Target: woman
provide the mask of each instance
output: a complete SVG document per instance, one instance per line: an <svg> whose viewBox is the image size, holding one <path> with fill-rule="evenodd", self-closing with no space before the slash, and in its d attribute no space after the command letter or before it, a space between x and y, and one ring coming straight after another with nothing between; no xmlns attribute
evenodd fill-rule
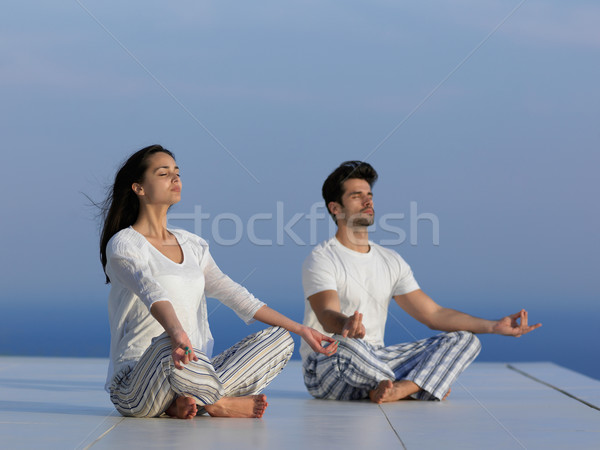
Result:
<svg viewBox="0 0 600 450"><path fill-rule="evenodd" d="M266 396L259 394L284 367L293 352L293 342L288 331L298 334L316 351L328 355L335 353L338 343L313 329L301 325L271 309L221 272L210 255L207 243L199 237L186 231L167 229L167 210L181 199L181 179L173 154L159 145L152 145L133 154L118 171L112 190L104 204L105 217L101 240L101 258L107 282L112 284L109 299L109 316L111 331L110 363L106 387L117 410L125 416L154 417L163 414L190 420L200 411L216 417L261 417L267 407ZM211 360L212 339L207 320L205 295L217 298L232 309L247 323L257 320L273 326L248 337ZM331 344L325 349L322 340Z"/></svg>

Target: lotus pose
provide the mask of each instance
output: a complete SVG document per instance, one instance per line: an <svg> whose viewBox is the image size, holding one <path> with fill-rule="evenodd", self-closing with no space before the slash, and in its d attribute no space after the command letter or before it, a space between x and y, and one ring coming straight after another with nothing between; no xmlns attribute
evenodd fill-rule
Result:
<svg viewBox="0 0 600 450"><path fill-rule="evenodd" d="M101 258L107 281L111 286L108 304L111 335L110 360L106 388L115 407L123 416L154 417L164 414L187 420L202 412L218 417L261 417L268 405L265 395L259 394L283 368L293 353L293 341L288 331L298 333L314 352L325 355L334 354L338 346L333 339L283 316L257 299L244 288L222 273L211 256L208 245L202 238L186 231L167 228L167 210L181 199L182 188L179 169L171 152L157 144L136 152L122 166L116 175L114 185L103 205L105 214L101 240ZM273 326L248 337L211 359L213 339L209 327L206 306L206 296L214 297L232 309L247 323L257 320Z"/></svg>
<svg viewBox="0 0 600 450"><path fill-rule="evenodd" d="M446 398L455 379L474 359L480 351L480 343L474 333L492 333L511 336L520 336L537 328L542 324L528 326L528 316L525 310L499 320L486 320L440 306L420 289L409 266L397 253L369 241L367 227L375 222L372 187L379 175L369 164L359 161L347 161L339 166L325 181L322 190L326 206L337 226L336 236L317 246L307 258L303 266L303 283L305 294L305 309L304 324L335 336L339 343L336 355L328 359L302 342L301 349L305 384L313 397L342 400L367 399L379 403L411 398L426 400L442 400ZM420 341L384 346L384 332L390 298L412 317L431 328L445 333Z"/></svg>

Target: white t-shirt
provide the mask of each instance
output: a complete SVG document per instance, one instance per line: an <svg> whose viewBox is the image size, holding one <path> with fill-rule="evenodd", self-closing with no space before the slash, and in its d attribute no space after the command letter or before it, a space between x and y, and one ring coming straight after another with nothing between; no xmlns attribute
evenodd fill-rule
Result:
<svg viewBox="0 0 600 450"><path fill-rule="evenodd" d="M193 346L211 357L213 341L208 322L206 303L206 296L217 299L235 311L238 316L247 323L251 323L257 310L265 304L257 299L243 287L233 281L220 270L209 253L208 244L201 238L184 230L173 229L169 230L176 238L183 252L183 262L179 265L161 253L141 234L130 227L116 233L108 242L106 272L111 282L108 307L111 336L110 361L105 388L109 387L114 376L127 366L133 366L149 346L153 338L162 334L165 330L150 312L151 305L158 301L170 301Z"/></svg>
<svg viewBox="0 0 600 450"><path fill-rule="evenodd" d="M339 298L341 312L350 317L356 310L363 314L363 324L366 330L365 341L376 346L384 346L384 334L390 300L393 296L405 294L420 289L409 266L398 253L380 246L369 241L370 249L368 253L357 252L345 247L334 237L316 246L303 264L302 276L305 299L304 324L326 334L310 305L308 297L326 290L336 290ZM303 340L300 350L303 361L313 351Z"/></svg>

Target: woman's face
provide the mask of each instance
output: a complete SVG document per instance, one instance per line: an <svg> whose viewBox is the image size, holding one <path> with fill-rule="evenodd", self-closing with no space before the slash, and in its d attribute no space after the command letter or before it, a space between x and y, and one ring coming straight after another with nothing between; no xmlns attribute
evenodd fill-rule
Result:
<svg viewBox="0 0 600 450"><path fill-rule="evenodd" d="M148 167L146 171L142 182L133 184L132 188L142 203L149 204L162 204L170 206L180 201L181 197L181 190L182 186L178 167L174 159L169 155L163 152L159 152L152 155L148 158Z"/></svg>

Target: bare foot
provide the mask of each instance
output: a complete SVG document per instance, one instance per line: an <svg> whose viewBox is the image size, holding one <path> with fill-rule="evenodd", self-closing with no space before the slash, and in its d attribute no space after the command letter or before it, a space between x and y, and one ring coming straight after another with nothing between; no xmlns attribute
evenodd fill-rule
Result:
<svg viewBox="0 0 600 450"><path fill-rule="evenodd" d="M196 416L198 409L194 399L190 397L182 397L177 398L169 407L166 412L169 416L174 417L181 419L191 419Z"/></svg>
<svg viewBox="0 0 600 450"><path fill-rule="evenodd" d="M371 401L375 403L380 404L390 397L392 393L393 389L393 382L389 380L384 380L379 383L377 387L369 392L369 397Z"/></svg>
<svg viewBox="0 0 600 450"><path fill-rule="evenodd" d="M268 405L265 394L260 394L258 395L239 397L224 397L212 405L205 405L205 408L209 415L213 417L249 418L261 418L263 415Z"/></svg>
<svg viewBox="0 0 600 450"><path fill-rule="evenodd" d="M378 404L406 399L412 399L410 396L421 389L414 383L408 380L404 380L393 382L389 380L382 380L377 387L369 392L369 397L371 401Z"/></svg>
<svg viewBox="0 0 600 450"><path fill-rule="evenodd" d="M448 391L445 395L442 400L442 401L447 399L451 392L451 391L450 387Z"/></svg>

